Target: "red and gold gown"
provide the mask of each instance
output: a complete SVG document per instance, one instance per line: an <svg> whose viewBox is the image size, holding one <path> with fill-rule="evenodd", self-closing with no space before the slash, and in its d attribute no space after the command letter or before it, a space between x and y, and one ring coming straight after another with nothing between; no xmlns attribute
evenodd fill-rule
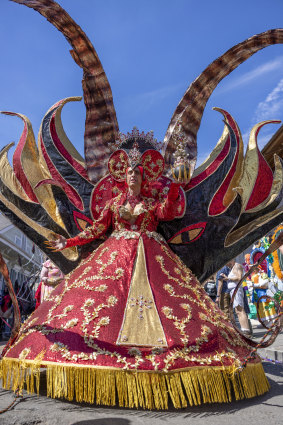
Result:
<svg viewBox="0 0 283 425"><path fill-rule="evenodd" d="M156 231L159 220L173 220L178 203L167 200L163 203L144 197L134 212L135 223L123 219L121 215L126 199L126 194L121 194L107 203L98 220L73 239L68 240L67 246L81 245L104 235L112 227L112 233L98 248L87 256L54 290L22 326L18 337L3 359L2 368L4 388L22 388L25 383L29 391L34 391L39 385L40 366L47 368L47 394L52 397L62 397L99 404L162 409L167 408L170 399L176 408L208 402L224 402L256 396L265 393L269 387L260 360L256 355L243 369L240 364L251 353L251 348L232 326L224 315L207 295L194 275L171 250L163 238Z"/></svg>

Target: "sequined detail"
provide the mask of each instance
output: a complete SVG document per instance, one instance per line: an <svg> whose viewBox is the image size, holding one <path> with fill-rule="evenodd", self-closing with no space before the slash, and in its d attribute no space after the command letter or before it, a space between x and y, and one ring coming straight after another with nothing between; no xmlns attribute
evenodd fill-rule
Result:
<svg viewBox="0 0 283 425"><path fill-rule="evenodd" d="M120 231L115 231L109 236L113 237L118 240L122 238L127 239L139 239L143 234L150 238L151 238L160 243L166 243L165 239L159 234L156 232L152 232L146 231L142 233L136 231L126 230L118 230Z"/></svg>
<svg viewBox="0 0 283 425"><path fill-rule="evenodd" d="M147 309L151 309L152 307L153 301L144 299L143 295L139 295L138 298L135 298L131 297L130 300L131 301L130 306L131 307L133 308L138 307L138 318L142 320L144 317L144 310Z"/></svg>

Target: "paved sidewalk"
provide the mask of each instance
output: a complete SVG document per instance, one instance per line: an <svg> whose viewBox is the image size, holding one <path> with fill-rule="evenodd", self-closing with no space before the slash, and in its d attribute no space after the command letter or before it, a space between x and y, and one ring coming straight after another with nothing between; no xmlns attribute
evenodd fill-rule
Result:
<svg viewBox="0 0 283 425"><path fill-rule="evenodd" d="M258 354L262 357L266 359L274 360L275 362L279 362L283 363L283 331L281 328L281 331L272 345L266 348L263 348L258 350ZM264 335L267 330L265 329L261 326L257 327L256 324L257 321L253 320L252 323L253 329L254 339L259 341ZM269 337L268 335L267 340Z"/></svg>

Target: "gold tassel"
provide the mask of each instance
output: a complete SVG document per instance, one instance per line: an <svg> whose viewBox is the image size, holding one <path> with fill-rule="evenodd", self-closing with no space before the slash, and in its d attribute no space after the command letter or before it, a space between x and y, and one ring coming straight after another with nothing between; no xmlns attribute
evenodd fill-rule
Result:
<svg viewBox="0 0 283 425"><path fill-rule="evenodd" d="M21 390L25 387L28 392L39 392L40 376L40 367L46 367L47 396L54 398L65 398L71 401L93 403L113 406L117 403L121 407L156 409L168 409L169 397L175 408L197 405L202 403L227 402L232 400L232 393L236 400L262 395L269 390L269 385L261 363L249 363L243 370L237 370L235 366L209 367L190 368L186 370L172 371L167 373L151 371L128 371L113 369L103 369L77 365L60 364L44 362L40 365L40 357L34 361L3 358L1 364L2 385L6 389Z"/></svg>

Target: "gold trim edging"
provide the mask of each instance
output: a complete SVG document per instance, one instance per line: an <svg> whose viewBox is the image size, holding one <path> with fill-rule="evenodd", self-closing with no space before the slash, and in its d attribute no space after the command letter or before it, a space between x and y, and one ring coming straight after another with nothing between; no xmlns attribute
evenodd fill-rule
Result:
<svg viewBox="0 0 283 425"><path fill-rule="evenodd" d="M47 396L54 398L64 398L70 401L93 403L111 406L118 404L120 407L156 409L168 409L168 404L171 400L175 408L181 408L206 403L221 402L230 402L234 399L239 400L246 398L250 398L263 394L269 390L269 385L261 363L250 363L240 371L236 370L235 366L194 367L166 373L153 371L128 371L106 368L102 369L90 366L61 364L53 362L39 362L7 358L3 358L1 362L2 384L4 389L21 390L26 389L28 393L39 392L40 380L40 367L45 366L47 370Z"/></svg>

